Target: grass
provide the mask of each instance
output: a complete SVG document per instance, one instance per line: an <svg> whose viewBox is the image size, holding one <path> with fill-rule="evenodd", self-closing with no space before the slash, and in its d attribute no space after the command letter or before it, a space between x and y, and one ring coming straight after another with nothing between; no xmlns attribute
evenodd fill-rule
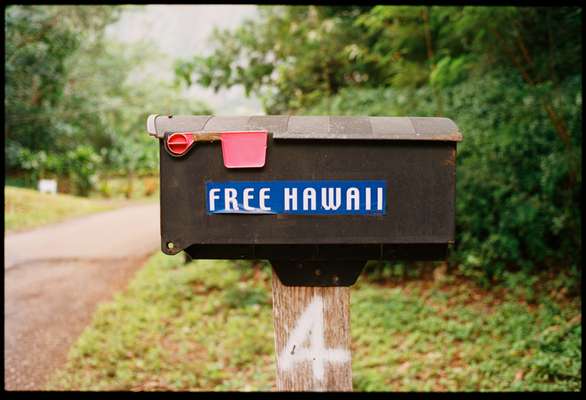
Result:
<svg viewBox="0 0 586 400"><path fill-rule="evenodd" d="M88 197L94 199L110 199L117 200L124 199L143 200L158 199L159 195L159 179L158 175L151 175L149 176L137 176L130 180L125 176L111 176L107 177L103 176L99 177L95 183L93 188L90 192ZM29 176L5 176L5 186L36 190L36 185L38 183ZM68 193L75 193L75 189L70 179L66 176L51 177L58 180L59 192Z"/></svg>
<svg viewBox="0 0 586 400"><path fill-rule="evenodd" d="M44 225L61 221L67 218L103 211L115 208L120 206L123 203L119 201L108 201L84 198L62 194L49 194L41 193L35 190L5 186L4 192L5 198L5 231L14 231L28 229Z"/></svg>
<svg viewBox="0 0 586 400"><path fill-rule="evenodd" d="M501 287L490 291L483 290L469 281L445 275L432 279L397 280L361 277L351 292L353 383L355 391L581 391L581 298L560 296L553 284L538 293L533 303L527 303L519 292ZM275 369L273 331L271 311L270 267L244 262L200 260L184 265L181 257L158 254L152 257L126 290L98 308L91 323L71 349L66 366L51 378L48 389L69 390L187 390L241 391L274 389Z"/></svg>

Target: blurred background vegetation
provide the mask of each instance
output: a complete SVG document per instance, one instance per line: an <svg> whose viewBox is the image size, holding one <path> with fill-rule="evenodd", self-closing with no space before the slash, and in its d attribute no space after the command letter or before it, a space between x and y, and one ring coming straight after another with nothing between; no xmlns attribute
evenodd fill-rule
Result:
<svg viewBox="0 0 586 400"><path fill-rule="evenodd" d="M402 6L349 7L318 7L314 6L276 7L260 7L260 18L241 24L237 29L214 32L215 52L207 57L195 56L176 63L176 75L185 85L198 84L217 89L241 85L249 93L260 97L267 114L440 116L453 118L465 137L458 147L457 182L457 236L451 264L485 284L504 278L510 270L530 272L542 267L559 268L579 279L581 260L582 28L581 8Z"/></svg>
<svg viewBox="0 0 586 400"><path fill-rule="evenodd" d="M34 188L38 178L58 178L60 191L86 196L94 192L108 198L118 192L130 198L139 186L145 196L157 191L158 149L144 131L148 113L208 114L214 111L201 102L185 96L184 87L199 85L217 90L242 86L248 95L260 98L267 114L304 114L446 116L457 122L465 138L458 148L457 185L457 238L450 265L486 284L505 277L508 271L533 271L540 268L559 268L579 280L581 260L582 23L581 8L402 6L259 6L257 16L230 30L215 30L210 42L210 55L189 55L175 62L175 83L140 78L140 67L157 52L148 43L122 44L106 37L104 32L128 6L9 6L5 14L5 159L7 184ZM147 177L147 181L135 183L136 177Z"/></svg>
<svg viewBox="0 0 586 400"><path fill-rule="evenodd" d="M143 77L147 59L162 57L150 42L123 43L105 35L106 29L121 19L122 11L142 6L11 6L5 10L5 185L35 188L39 178L58 179L60 192L83 197L154 197L158 190L158 147L144 132L148 114L211 114L215 110L185 93L195 85L216 90L243 88L249 97L261 99L265 114L332 115L442 116L455 120L465 139L458 145L456 241L448 263L370 263L353 291L354 383L356 390L581 390L581 276L582 12L578 7L318 6L258 6L258 15L229 30L216 30L208 43L209 54L188 54L174 63L173 82ZM270 389L275 378L270 309L270 266L265 262L197 262L185 266L181 259L155 255L126 291L98 310L91 324L71 351L68 365L52 383L59 388L164 390L185 389ZM73 209L82 214L113 207L115 202L99 203L64 195L42 200L21 189L5 188L5 220L12 228L25 228L62 218ZM34 214L41 203L43 214Z"/></svg>
<svg viewBox="0 0 586 400"><path fill-rule="evenodd" d="M148 60L159 55L150 43L127 44L110 39L104 34L106 27L117 21L126 6L10 6L5 9L5 66L6 70L5 91L5 160L7 183L27 187L35 187L38 178L58 178L60 191L85 196L97 191L107 198L121 191L127 198L137 194L135 178L158 175L158 149L145 133L145 122L148 114L156 112L178 114L208 114L212 111L199 101L185 97L177 88L163 81L140 78L141 69ZM149 196L154 190L148 179L143 194Z"/></svg>

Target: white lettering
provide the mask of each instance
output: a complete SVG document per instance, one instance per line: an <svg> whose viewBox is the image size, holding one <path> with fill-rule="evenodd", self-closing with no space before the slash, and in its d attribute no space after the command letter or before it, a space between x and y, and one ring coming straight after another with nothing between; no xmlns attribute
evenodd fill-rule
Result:
<svg viewBox="0 0 586 400"><path fill-rule="evenodd" d="M367 187L366 189L365 187L365 206L366 210L371 210L371 188Z"/></svg>
<svg viewBox="0 0 586 400"><path fill-rule="evenodd" d="M383 189L384 188L380 187L378 188L377 189L377 210L382 210L383 208Z"/></svg>
<svg viewBox="0 0 586 400"><path fill-rule="evenodd" d="M378 213L384 210L386 198L385 188L376 182L368 186L351 186L346 188L338 187L334 184L328 187L288 187L283 185L278 189L282 191L283 198L279 197L280 204L274 206L282 213L295 213L302 212L310 214L324 214L324 211L337 211L345 214L370 213L374 210ZM209 189L207 202L210 212L237 212L258 213L273 212L271 204L271 187L263 187L251 181L248 187L237 188L233 187L215 188ZM352 184L357 182L347 182ZM223 202L223 206L218 204Z"/></svg>
<svg viewBox="0 0 586 400"><path fill-rule="evenodd" d="M326 210L336 210L340 207L341 199L341 188L322 188L321 193L322 199L321 197L322 207ZM327 196L325 195L327 190Z"/></svg>
<svg viewBox="0 0 586 400"><path fill-rule="evenodd" d="M316 190L313 188L305 188L303 191L303 210L316 210ZM310 203L311 205L308 204Z"/></svg>
<svg viewBox="0 0 586 400"><path fill-rule="evenodd" d="M264 210L265 211L270 211L270 208L265 205L265 201L270 199L270 188L261 188L259 192L259 203L260 209Z"/></svg>
<svg viewBox="0 0 586 400"><path fill-rule="evenodd" d="M352 187L347 189L346 196L346 210L359 210L360 206L359 195L359 189L354 187ZM351 204L354 203L353 205Z"/></svg>
<svg viewBox="0 0 586 400"><path fill-rule="evenodd" d="M255 197L250 193L254 191L254 189L252 188L245 188L243 192L243 206L244 210L252 211L254 208L249 206L249 201L253 199Z"/></svg>
<svg viewBox="0 0 586 400"><path fill-rule="evenodd" d="M217 200L219 199L219 195L220 189L218 188L214 188L209 191L209 203L210 211L215 211L215 200Z"/></svg>
<svg viewBox="0 0 586 400"><path fill-rule="evenodd" d="M225 195L224 201L225 205L225 211L235 210L239 210L237 202L237 190L233 188L226 188L225 191L224 195Z"/></svg>
<svg viewBox="0 0 586 400"><path fill-rule="evenodd" d="M285 210L297 210L297 188L286 188L288 187L284 188L284 200L285 204L284 205Z"/></svg>

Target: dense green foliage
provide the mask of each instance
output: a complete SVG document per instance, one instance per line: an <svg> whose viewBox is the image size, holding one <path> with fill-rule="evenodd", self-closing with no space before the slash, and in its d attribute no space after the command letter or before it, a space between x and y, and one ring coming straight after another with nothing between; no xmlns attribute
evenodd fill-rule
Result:
<svg viewBox="0 0 586 400"><path fill-rule="evenodd" d="M580 219L582 78L581 8L380 6L372 7L261 7L260 18L248 21L234 30L214 33L215 51L208 58L197 57L176 64L176 75L189 83L195 82L215 89L243 84L247 91L261 96L267 113L331 114L336 115L409 115L450 117L457 123L465 139L458 147L457 188L457 243L453 259L470 273L485 271L480 276L487 284L492 277L501 277L508 266L529 271L537 265L566 266L579 272L581 260L581 228Z"/></svg>
<svg viewBox="0 0 586 400"><path fill-rule="evenodd" d="M133 45L119 43L106 38L105 27L116 21L124 7L108 6L15 6L5 8L5 68L5 147L7 175L26 174L33 183L38 177L55 176L69 176L78 194L86 195L95 185L96 173L138 174L157 171L158 149L145 133L145 118L152 112L187 113L211 112L199 102L183 98L175 87L168 83L145 78L142 69L149 60L143 55L156 56L156 50L146 42Z"/></svg>
<svg viewBox="0 0 586 400"><path fill-rule="evenodd" d="M566 101L560 101L558 110L564 115L572 132L572 146L566 148L556 135L547 116L542 113L534 95L526 90L518 77L491 73L472 82L466 82L443 90L445 113L456 120L465 137L458 147L457 185L457 244L454 261L471 269L481 267L488 273L483 280L495 275L499 278L507 266L530 270L535 265L567 265L576 270L581 263L581 218L580 199L581 177L581 77L569 80L560 89ZM324 114L328 108L334 114L361 114L361 110L370 110L370 115L385 115L387 110L397 110L392 114L431 115L435 106L432 91L428 88L421 88L408 94L390 89L344 90L332 99L324 101L311 111L316 114ZM507 96L502 96L502 87L507 87ZM410 109L417 109L418 113L408 113Z"/></svg>
<svg viewBox="0 0 586 400"><path fill-rule="evenodd" d="M545 282L536 296L539 306L528 304L515 286L487 291L451 275L409 280L379 279L375 282L363 275L352 289L351 306L353 387L355 391L579 391L581 387L581 315L579 298L567 299L554 289L558 277L543 277ZM273 390L275 382L275 355L271 308L271 270L245 262L200 260L184 265L181 257L171 257L158 253L137 275L126 291L117 295L113 301L100 306L91 323L71 349L66 366L51 379L48 388L60 390L138 390L142 391L199 390L230 391Z"/></svg>

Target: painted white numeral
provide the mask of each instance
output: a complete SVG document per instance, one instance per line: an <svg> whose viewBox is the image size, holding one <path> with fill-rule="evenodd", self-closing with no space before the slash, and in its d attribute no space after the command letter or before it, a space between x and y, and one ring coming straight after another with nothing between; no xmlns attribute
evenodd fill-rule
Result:
<svg viewBox="0 0 586 400"><path fill-rule="evenodd" d="M346 362L350 360L350 351L340 348L325 349L324 337L323 299L316 295L296 323L295 327L290 335L286 345L279 354L278 361L279 369L286 371L292 368L297 363L305 361L310 361L312 365L314 377L319 381L323 381L325 373L325 362L340 363ZM301 347L307 339L309 342L309 347Z"/></svg>

